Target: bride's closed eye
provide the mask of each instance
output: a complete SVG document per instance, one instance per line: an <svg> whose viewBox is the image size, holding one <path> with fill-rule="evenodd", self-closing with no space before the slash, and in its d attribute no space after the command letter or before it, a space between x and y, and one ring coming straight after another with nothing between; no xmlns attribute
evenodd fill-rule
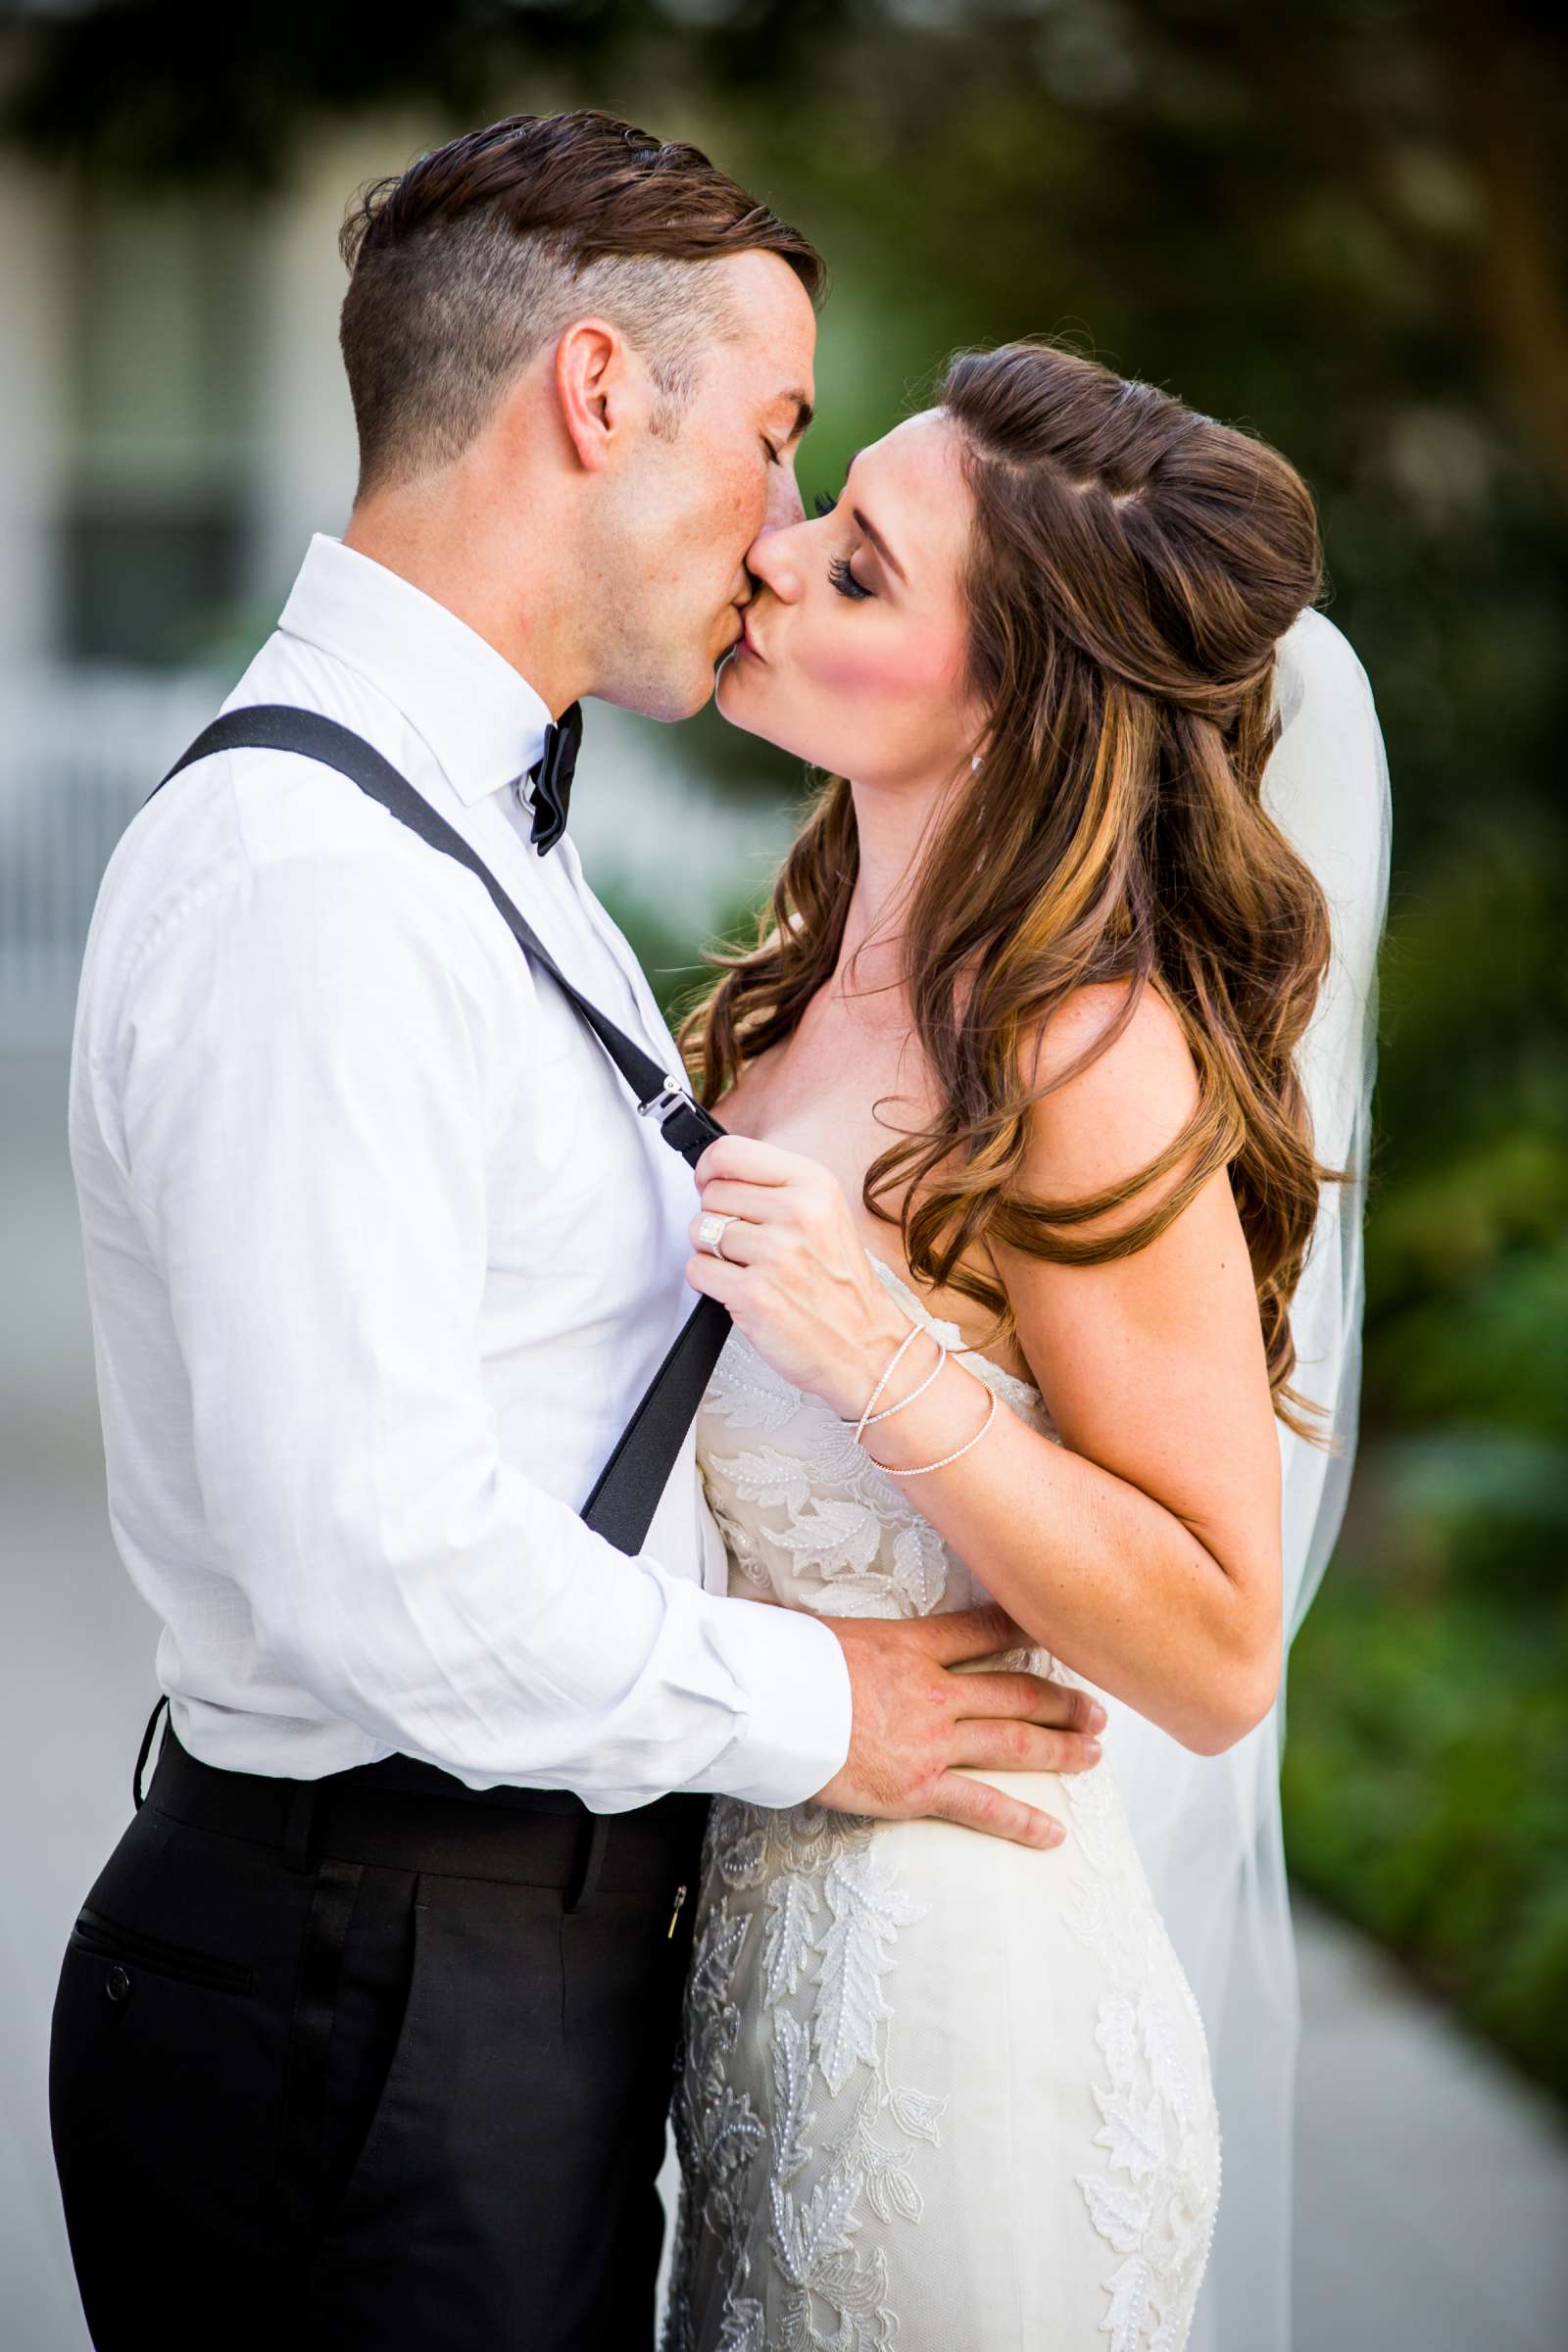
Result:
<svg viewBox="0 0 1568 2352"><path fill-rule="evenodd" d="M855 577L848 558L837 556L829 559L828 571L830 581L839 593L853 600L865 600L875 593Z"/></svg>
<svg viewBox="0 0 1568 2352"><path fill-rule="evenodd" d="M854 601L866 600L875 593L854 576L848 557L834 556L828 562L828 575L835 589L841 594ZM818 492L814 502L815 512L820 516L826 516L836 511L838 500L826 492Z"/></svg>

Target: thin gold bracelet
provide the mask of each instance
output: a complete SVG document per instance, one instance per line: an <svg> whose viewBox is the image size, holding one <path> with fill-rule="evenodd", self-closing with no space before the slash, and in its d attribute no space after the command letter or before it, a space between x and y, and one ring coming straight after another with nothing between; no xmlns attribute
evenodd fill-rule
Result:
<svg viewBox="0 0 1568 2352"><path fill-rule="evenodd" d="M883 1475L892 1478L908 1478L928 1473L950 1465L973 1447L989 1429L996 1415L999 1400L997 1392L989 1391L989 1410L980 1427L968 1441L950 1454L933 1463L903 1469L877 1464Z"/></svg>

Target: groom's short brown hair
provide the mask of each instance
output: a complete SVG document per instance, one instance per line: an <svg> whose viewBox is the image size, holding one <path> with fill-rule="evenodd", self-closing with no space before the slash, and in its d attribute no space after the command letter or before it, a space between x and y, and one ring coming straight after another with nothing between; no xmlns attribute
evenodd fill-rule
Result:
<svg viewBox="0 0 1568 2352"><path fill-rule="evenodd" d="M815 249L690 145L663 142L603 112L579 111L545 117L513 117L456 139L359 193L345 220L339 247L351 275L340 318L340 340L361 443L359 495L447 464L472 442L510 380L576 317L596 312L613 319L648 362L662 400L655 427L672 436L695 387L704 341L734 330L729 309L706 265L754 248L776 253L795 270L814 304L821 299L826 271Z"/></svg>

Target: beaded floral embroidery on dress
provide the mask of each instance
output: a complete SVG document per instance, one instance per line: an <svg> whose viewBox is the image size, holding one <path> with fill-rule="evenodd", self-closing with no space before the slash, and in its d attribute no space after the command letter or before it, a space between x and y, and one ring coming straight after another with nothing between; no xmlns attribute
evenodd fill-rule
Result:
<svg viewBox="0 0 1568 2352"><path fill-rule="evenodd" d="M1218 2126L1207 2082L1194 2082L1168 2010L1157 1992L1165 1935L1141 1868L1121 1865L1122 1842L1109 1835L1115 1800L1110 1782L1092 1772L1064 1777L1062 1786L1082 1863L1068 1924L1102 1963L1108 1983L1100 2000L1096 2039L1104 2059L1104 2080L1093 2086L1102 2124L1093 2144L1108 2151L1098 2170L1077 2174L1095 2229L1120 2260L1103 2280L1109 2305L1102 2326L1111 2352L1181 2352L1211 2244L1220 2184ZM1206 2034L1191 1986L1179 1966L1169 1971L1206 2063Z"/></svg>
<svg viewBox="0 0 1568 2352"><path fill-rule="evenodd" d="M838 1417L824 1409L805 1417L801 1392L773 1372L754 1349L729 1347L721 1355L705 1410L749 1438L734 1453L711 1454L709 1497L732 1562L749 1582L777 1596L842 1616L925 1615L938 1607L947 1587L947 1549L936 1530L899 1494ZM787 1515L784 1525L766 1530L766 1549L784 1558L771 1566L743 1510L780 1507ZM790 1453L765 1442L788 1424L798 1450Z"/></svg>
<svg viewBox="0 0 1568 2352"><path fill-rule="evenodd" d="M688 2282L697 2237L705 2227L725 2253L719 2352L891 2352L896 2330L884 2250L861 2259L853 2243L867 2210L881 2222L919 2223L924 2204L913 2162L922 2143L936 2146L943 2102L892 2080L885 2033L892 2014L882 1982L894 1966L897 1932L923 1914L889 1870L872 1823L808 1804L774 1813L722 1798L714 1804L705 1860L705 1908L687 1995L686 2041L674 2120L682 2173L682 2233L665 2340L666 2352L684 2352L693 2340ZM772 2082L771 2111L766 2121L724 2078L741 2023L732 1988L744 1945L759 1933ZM834 2097L857 2081L853 2110L838 2136L818 2144L810 2098L814 2079ZM769 2336L752 2273L760 2253L773 2266L779 2331ZM726 1893L765 1886L765 1912L733 1916Z"/></svg>
<svg viewBox="0 0 1568 2352"><path fill-rule="evenodd" d="M697 2352L692 2287L704 2253L721 2265L705 2303L703 2352L892 2352L898 2332L885 2246L857 2247L868 2222L917 2227L924 2211L921 2153L940 2148L944 2101L895 2080L888 2047L898 1935L925 1914L888 1863L876 1824L807 1804L776 1813L721 1797L710 1817L675 2118L683 2190L664 2352ZM1109 2352L1179 2352L1206 2259L1217 2200L1217 2133L1207 2082L1195 2082L1159 1993L1173 1958L1106 1775L1094 1770L1060 1780L1077 1849L1069 1929L1095 1956L1102 1984L1095 2039L1104 2066L1091 2092L1100 2121L1075 2179L1094 2230L1116 2259L1102 2279ZM766 1595L834 1615L920 1615L972 1597L948 1589L956 1564L940 1537L832 1413L781 1379L738 1334L721 1356L705 1402L704 1478L735 1572ZM906 1282L872 1255L889 1288L1022 1418L1054 1440L1038 1390L962 1348L957 1327L933 1318ZM743 2023L737 1977L747 1978L748 2031L763 2033L768 2063L753 2082L765 2113L729 2076ZM1042 1650L997 1660L1079 1682ZM1202 2025L1180 1968L1173 1972L1201 2048ZM824 2096L837 2118L819 2138Z"/></svg>

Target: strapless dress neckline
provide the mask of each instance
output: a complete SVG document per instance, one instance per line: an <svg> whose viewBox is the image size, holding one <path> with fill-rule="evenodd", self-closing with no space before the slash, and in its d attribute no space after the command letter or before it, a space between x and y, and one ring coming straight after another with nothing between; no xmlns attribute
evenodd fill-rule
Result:
<svg viewBox="0 0 1568 2352"><path fill-rule="evenodd" d="M958 1324L934 1315L908 1281L866 1246L865 1255L887 1288L906 1306L916 1321L946 1345L952 1353L1014 1409L1023 1408L1031 1419L1044 1415L1043 1396L1037 1385L1022 1380L990 1357L964 1346Z"/></svg>

